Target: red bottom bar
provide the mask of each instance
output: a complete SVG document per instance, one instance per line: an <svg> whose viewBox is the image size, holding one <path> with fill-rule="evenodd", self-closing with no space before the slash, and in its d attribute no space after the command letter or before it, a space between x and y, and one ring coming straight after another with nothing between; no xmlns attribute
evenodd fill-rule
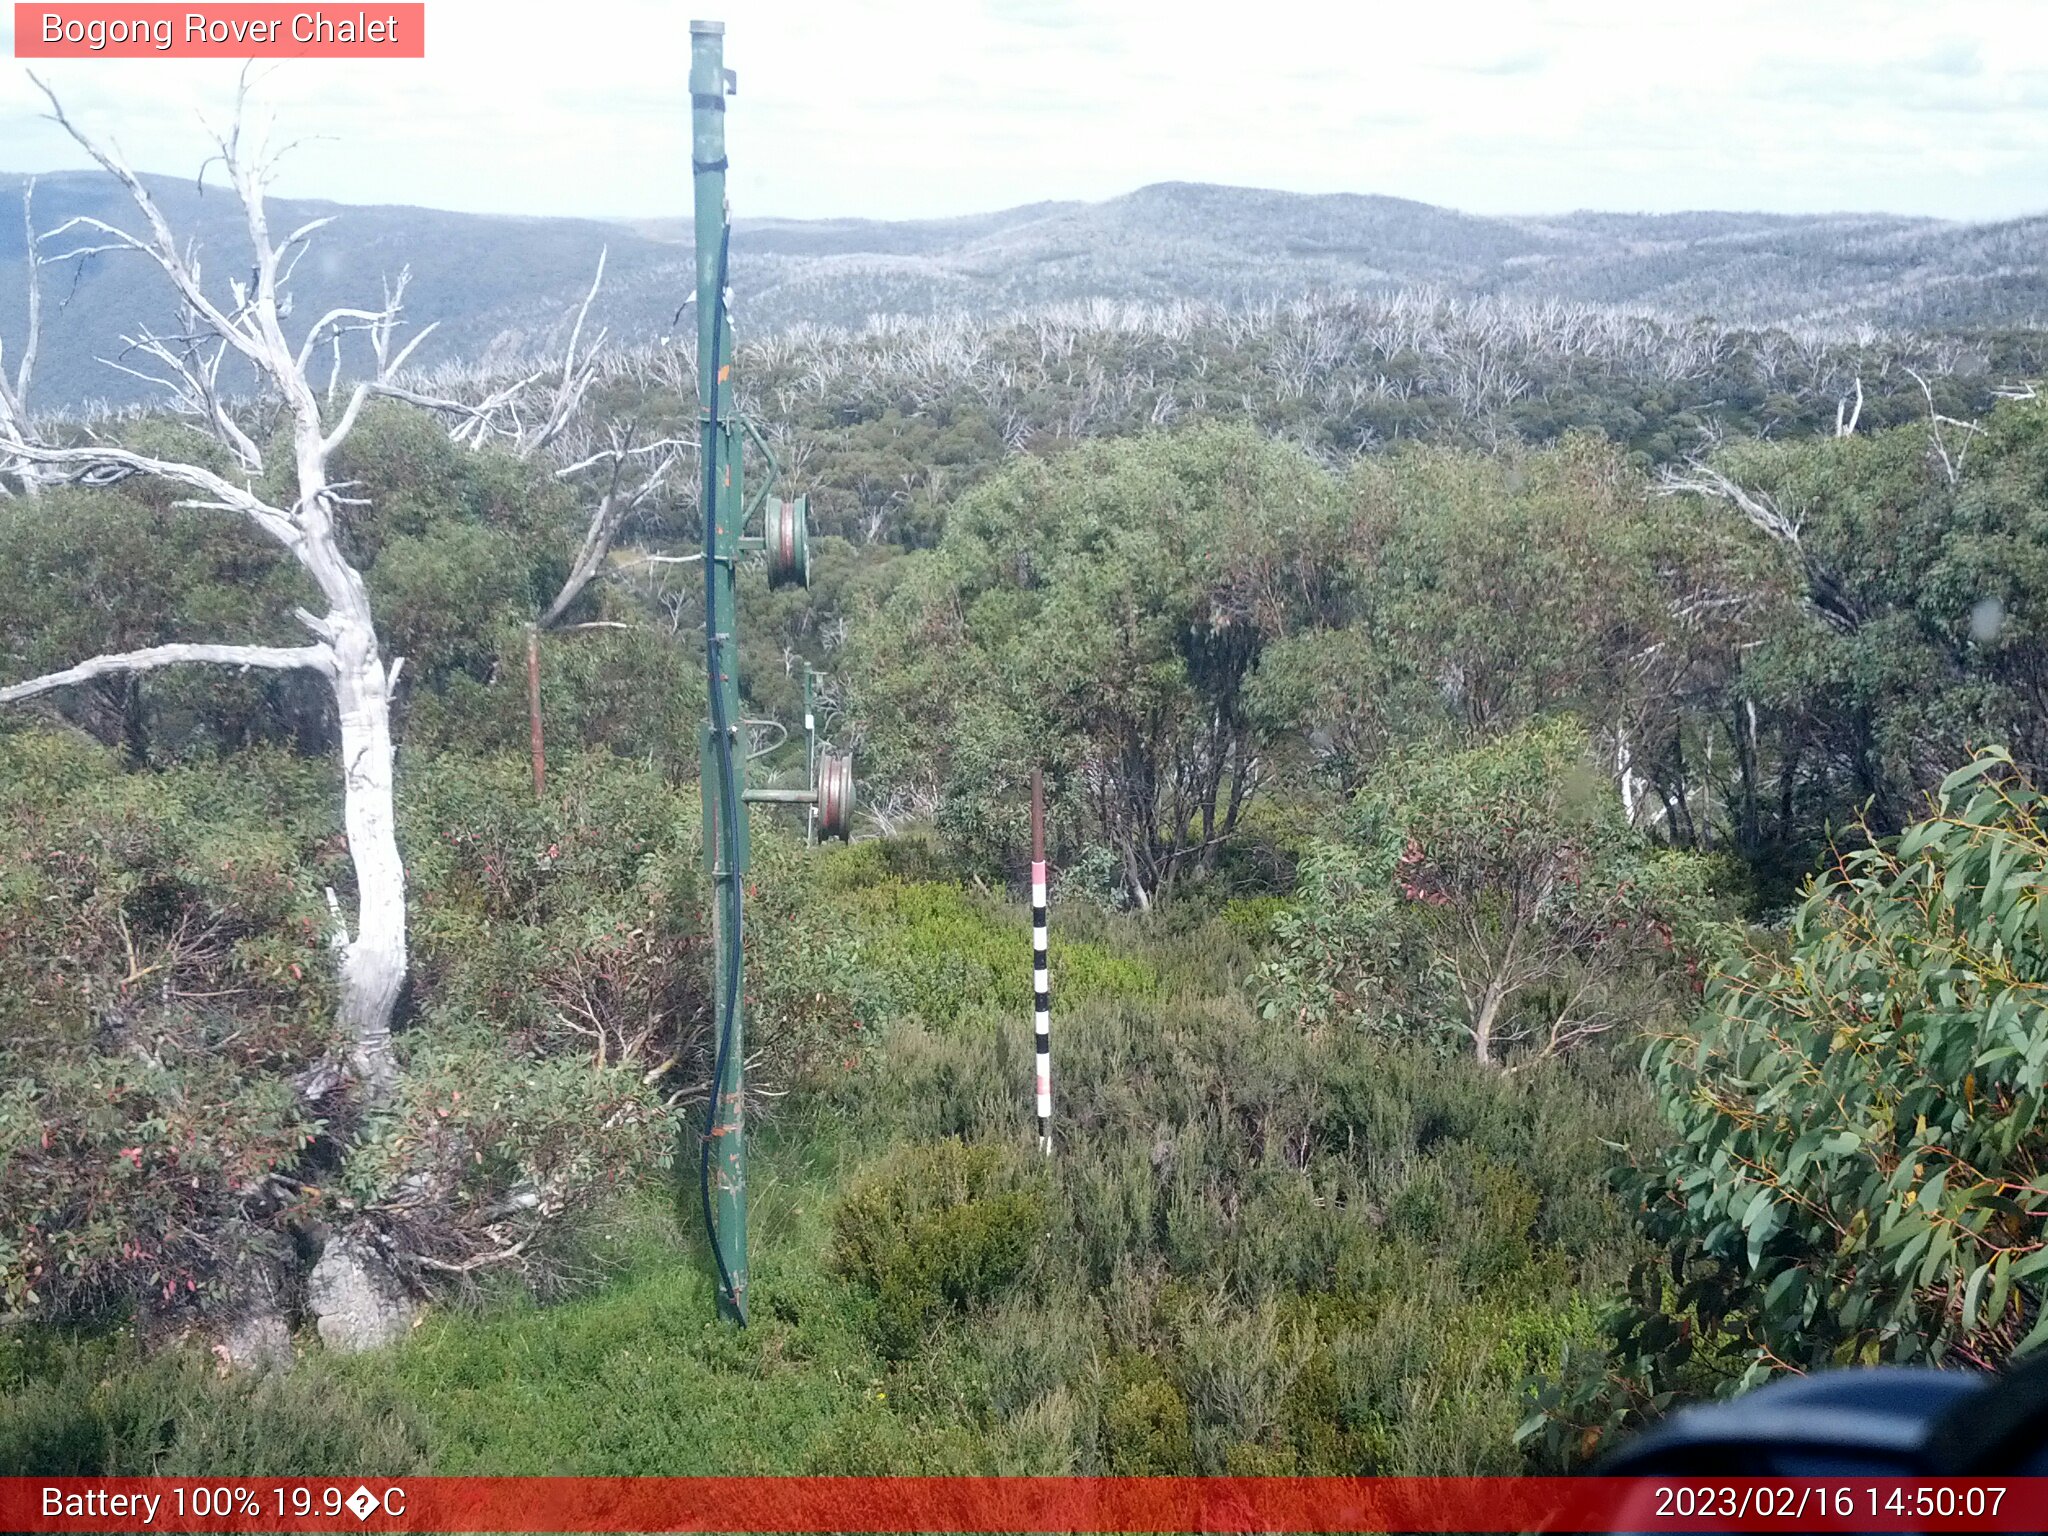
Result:
<svg viewBox="0 0 2048 1536"><path fill-rule="evenodd" d="M0 1478L0 1530L16 1532L848 1532L1611 1532L2048 1531L2048 1479L1911 1480L1907 1479L1299 1478L724 1478L112 1479Z"/></svg>

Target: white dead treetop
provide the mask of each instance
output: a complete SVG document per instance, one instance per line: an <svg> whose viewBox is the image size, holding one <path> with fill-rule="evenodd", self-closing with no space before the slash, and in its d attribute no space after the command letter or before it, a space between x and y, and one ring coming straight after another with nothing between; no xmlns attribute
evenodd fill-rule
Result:
<svg viewBox="0 0 2048 1536"><path fill-rule="evenodd" d="M592 282L574 313L559 365L526 371L470 400L411 382L382 381L371 388L430 410L447 419L449 440L476 450L492 445L526 459L559 459L554 478L567 482L594 482L598 488L581 545L564 584L535 623L538 630L557 628L575 601L603 572L616 539L628 521L656 498L695 443L671 436L639 443L634 424L609 421L600 434L582 410L604 366L607 331L601 328L584 343L591 311L601 291L609 251L601 251Z"/></svg>
<svg viewBox="0 0 2048 1536"><path fill-rule="evenodd" d="M28 402L40 336L41 300L36 236L33 214L34 177L24 184L22 201L27 266L26 318L23 342L11 382L6 374L4 340L0 340L0 441L10 436L25 439L33 436ZM16 482L22 494L33 497L37 489L34 475L22 474ZM0 496L11 494L4 476L0 478Z"/></svg>
<svg viewBox="0 0 2048 1536"><path fill-rule="evenodd" d="M175 506L239 514L292 555L318 591L325 611L295 613L313 640L297 648L208 643L167 645L91 658L72 667L0 688L1 704L104 676L190 663L309 671L327 680L338 711L345 827L357 891L353 934L336 911L335 945L341 962L341 1021L351 1041L351 1068L373 1098L388 1094L396 1078L390 1024L408 968L405 879L396 839L390 702L398 663L383 658L364 579L342 552L334 520L345 501L329 467L372 395L401 393L392 382L427 331L397 346L405 282L402 275L377 308L337 308L318 318L295 346L285 333L291 271L326 218L310 221L277 240L266 222L265 191L275 157L242 142L246 79L230 129L217 137L218 156L243 207L253 264L249 279L231 282L226 304L205 291L196 254L180 244L147 187L121 159L73 123L46 84L52 118L125 189L141 219L141 234L92 217L73 218L43 239L80 242L50 260L103 251L134 253L156 266L179 300L180 326L173 336L140 329L126 341L130 361L114 364L164 387L173 405L226 446L235 461L232 475L99 442L61 447L38 439L19 410L22 384L0 413L0 473L29 485L109 484L135 474L166 480L194 493ZM222 364L236 358L285 409L290 431L294 495L288 505L270 500L257 488L265 469L264 450L228 409L220 390ZM329 418L307 375L315 354L346 332L366 337L376 365Z"/></svg>
<svg viewBox="0 0 2048 1536"><path fill-rule="evenodd" d="M1785 511L1770 493L1744 487L1698 456L1688 457L1683 470L1661 470L1656 487L1660 495L1689 494L1728 502L1741 511L1752 526L1791 552L1805 580L1807 606L1821 621L1844 634L1856 630L1867 618L1862 602L1835 566L1815 553L1802 538L1802 519Z"/></svg>
<svg viewBox="0 0 2048 1536"><path fill-rule="evenodd" d="M1984 429L1976 423L1962 421L1939 412L1928 380L1917 370L1907 366L1904 371L1912 377L1921 390L1928 409L1929 445L1942 467L1948 484L1953 486L1959 483L1971 440L1976 436L1983 435ZM1944 426L1954 429L1960 440L1953 452L1943 430Z"/></svg>
<svg viewBox="0 0 2048 1536"><path fill-rule="evenodd" d="M1856 431L1864 403L1864 392L1859 373L1854 379L1853 392L1853 409L1847 394L1837 401L1835 436L1839 438L1853 436Z"/></svg>
<svg viewBox="0 0 2048 1536"><path fill-rule="evenodd" d="M567 579L539 621L541 629L554 628L594 578L602 571L618 534L629 518L655 498L692 445L672 437L635 445L632 427L608 426L608 445L558 469L557 478L570 479L596 469L604 475L604 487L590 516L585 536Z"/></svg>
<svg viewBox="0 0 2048 1536"><path fill-rule="evenodd" d="M593 281L575 313L559 370L540 368L522 373L473 400L386 377L370 385L371 390L432 410L448 420L450 440L477 450L494 443L522 457L533 457L557 442L574 424L588 392L599 375L602 350L608 333L600 328L586 349L582 344L589 313L601 289L609 249L601 251ZM553 372L555 380L545 400L536 406L530 397L535 387Z"/></svg>
<svg viewBox="0 0 2048 1536"><path fill-rule="evenodd" d="M1661 494L1692 494L1728 501L1740 510L1752 525L1775 541L1797 550L1802 549L1800 519L1784 512L1769 493L1750 490L1737 483L1700 457L1687 457L1684 470L1665 469L1659 473L1657 488Z"/></svg>

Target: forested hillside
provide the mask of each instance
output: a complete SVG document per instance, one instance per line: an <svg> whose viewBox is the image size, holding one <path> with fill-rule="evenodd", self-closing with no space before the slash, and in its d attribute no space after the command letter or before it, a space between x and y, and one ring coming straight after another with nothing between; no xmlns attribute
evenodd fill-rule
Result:
<svg viewBox="0 0 2048 1536"><path fill-rule="evenodd" d="M1015 310L1103 302L1257 312L1315 295L1347 295L1368 307L1484 308L1540 328L1548 317L1610 309L1684 329L1702 321L1733 334L1781 328L1808 345L1928 332L1994 333L2035 326L2048 310L2040 218L1974 225L1881 215L1567 214L1549 218L1488 218L1389 197L1305 195L1173 182L1097 204L1054 203L935 221L739 219L732 266L738 321L749 335L824 327L859 332L879 317L1001 323ZM438 325L422 363L506 367L540 349L570 319L603 255L607 274L593 323L637 344L673 332L691 275L688 224L500 217L273 198L280 232L323 218L318 257L294 274L296 299L311 316L408 268L414 306ZM39 244L51 293L41 392L49 408L146 401L150 385L106 362L137 366L126 339L138 324L169 325L173 306L141 266L70 222L119 216L122 194L102 176L62 172L36 181L35 228L65 234ZM244 270L239 208L228 189L164 175L143 182L201 254L202 281L219 297ZM0 218L0 330L21 334L23 221ZM16 207L26 178L0 173L0 206ZM344 366L368 366L351 346Z"/></svg>
<svg viewBox="0 0 2048 1536"><path fill-rule="evenodd" d="M2047 1071L2048 413L2036 330L1835 335L1530 302L1484 276L1547 249L1620 286L1707 249L1802 251L1839 227L1713 217L1507 225L1355 199L1284 238L1465 265L1480 296L1320 294L1283 303L1065 303L1005 317L743 331L734 377L814 535L807 590L742 572L739 644L755 784L801 782L803 668L827 674L822 732L857 758L863 815L851 847L810 849L789 811L755 807L747 904L754 1245L750 1327L717 1323L693 1177L713 1044L698 771L705 681L694 355L631 309L657 258L622 242L587 313L575 241L558 245L566 307L506 291L534 343L524 362L403 350L435 312L425 251L403 311L351 256L291 300L293 211L275 203L231 302L150 235L68 302L126 329L179 297L250 377L236 393L174 336L138 344L174 397L115 415L45 412L10 369L0 402L0 1472L1504 1473L1575 1465L1671 1406L1789 1371L1889 1359L1996 1365L2048 1336L2038 1108ZM934 232L756 229L755 273L891 241L895 261L974 244L1005 274L1051 229L1176 273L1209 259L1065 204ZM1050 1158L1033 1135L1027 784L1047 779L1058 1107ZM1901 222L1859 228L1901 264L1857 291L1922 316L1982 275L1939 254L1956 230ZM160 210L229 241L214 191ZM337 325L360 351L353 375L316 363ZM1175 215L1239 195L1162 188ZM42 341L75 368L88 321ZM1662 234L1626 280L1601 264Z"/></svg>
<svg viewBox="0 0 2048 1536"><path fill-rule="evenodd" d="M1457 296L1619 306L1683 320L1710 316L1725 324L1829 329L2028 324L2043 314L2042 219L1975 225L1877 215L1781 216L1707 212L1657 216L1581 213L1539 218L1483 217L1390 197L1300 194L1188 183L1164 183L1100 203L1027 207L974 219L905 224L742 222L735 238L776 289L760 298L763 320L798 318L854 325L871 313L965 310L975 314L1085 297L1251 303L1315 291L1431 291Z"/></svg>

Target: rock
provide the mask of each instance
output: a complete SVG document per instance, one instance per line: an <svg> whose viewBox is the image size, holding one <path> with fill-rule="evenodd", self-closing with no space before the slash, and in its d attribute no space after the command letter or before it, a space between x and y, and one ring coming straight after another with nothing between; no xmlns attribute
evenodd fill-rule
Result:
<svg viewBox="0 0 2048 1536"><path fill-rule="evenodd" d="M296 1303L293 1273L264 1235L245 1228L225 1234L238 1251L226 1268L227 1287L223 1305L216 1314L213 1351L225 1371L289 1370L296 1363L291 1321Z"/></svg>
<svg viewBox="0 0 2048 1536"><path fill-rule="evenodd" d="M289 1326L281 1312L261 1312L244 1315L231 1321L222 1329L216 1352L226 1366L238 1371L290 1370L296 1359Z"/></svg>
<svg viewBox="0 0 2048 1536"><path fill-rule="evenodd" d="M404 1336L411 1328L416 1309L389 1265L372 1245L352 1236L337 1234L326 1242L308 1280L307 1301L323 1343L332 1350L352 1352L382 1347Z"/></svg>

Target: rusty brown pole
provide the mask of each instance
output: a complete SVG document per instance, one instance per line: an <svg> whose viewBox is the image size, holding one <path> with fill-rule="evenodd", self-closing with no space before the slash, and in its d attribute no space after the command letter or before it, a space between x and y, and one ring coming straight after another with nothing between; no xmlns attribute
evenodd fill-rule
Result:
<svg viewBox="0 0 2048 1536"><path fill-rule="evenodd" d="M543 799L545 795L545 749L540 697L539 629L537 625L530 625L527 646L527 697L529 712L533 786L536 799Z"/></svg>

